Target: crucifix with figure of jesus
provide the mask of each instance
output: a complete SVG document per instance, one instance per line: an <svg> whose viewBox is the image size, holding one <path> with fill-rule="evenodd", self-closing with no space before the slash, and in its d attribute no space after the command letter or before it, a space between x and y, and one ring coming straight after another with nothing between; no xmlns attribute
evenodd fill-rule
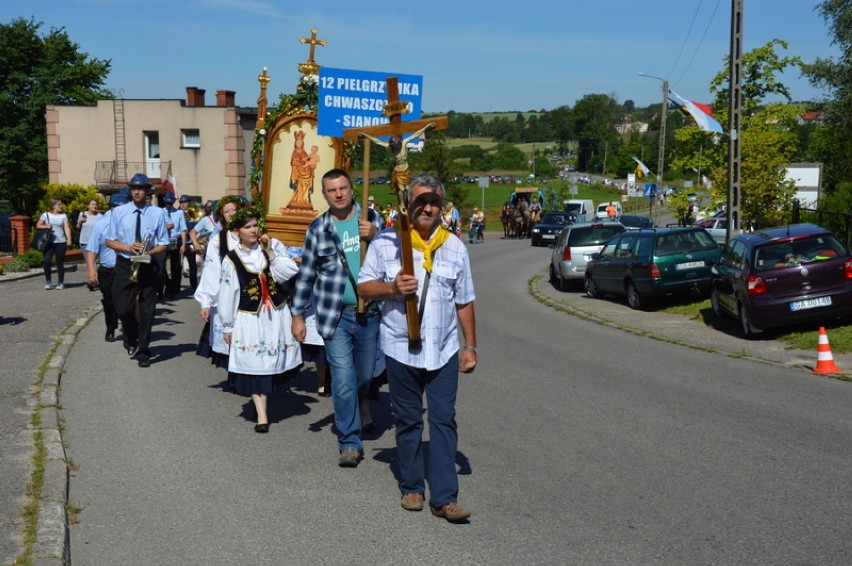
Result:
<svg viewBox="0 0 852 566"><path fill-rule="evenodd" d="M382 113L390 118L390 123L374 126L346 129L343 133L344 139L348 141L364 140L364 164L362 204L363 219L368 219L368 207L371 141L388 148L394 165L391 180L392 186L397 196L397 203L402 265L402 274L414 275L413 257L410 220L406 198L410 175L407 144L429 130L444 130L448 128L447 117L440 117L402 122L402 115L409 112L408 103L399 99L398 77L387 77L386 82L388 100ZM416 296L412 295L405 298L409 342L413 344L420 342L420 323ZM391 136L387 142L380 140L381 136ZM362 261L366 248L362 246ZM359 303L359 310L363 308Z"/></svg>

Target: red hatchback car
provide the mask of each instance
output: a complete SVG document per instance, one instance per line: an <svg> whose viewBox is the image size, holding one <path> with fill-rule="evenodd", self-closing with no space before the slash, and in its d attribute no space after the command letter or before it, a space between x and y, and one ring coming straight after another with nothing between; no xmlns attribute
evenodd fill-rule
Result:
<svg viewBox="0 0 852 566"><path fill-rule="evenodd" d="M767 328L811 322L825 324L833 319L852 314L852 253L829 231L815 224L799 224L736 235L725 245L719 260L714 267L711 296L712 308L717 315L728 314L739 320L744 334L747 338L755 337Z"/></svg>

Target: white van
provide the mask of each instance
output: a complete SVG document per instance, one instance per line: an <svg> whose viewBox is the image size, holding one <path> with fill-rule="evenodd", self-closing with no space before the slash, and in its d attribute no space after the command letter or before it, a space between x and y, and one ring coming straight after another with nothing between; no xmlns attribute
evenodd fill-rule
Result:
<svg viewBox="0 0 852 566"><path fill-rule="evenodd" d="M571 199L563 202L563 212L573 213L578 215L577 222L591 221L594 210L594 202L590 199Z"/></svg>
<svg viewBox="0 0 852 566"><path fill-rule="evenodd" d="M598 205L595 215L596 219L608 219L607 208L611 204L615 205L616 211L616 219L620 217L622 213L622 204L618 201L608 201Z"/></svg>

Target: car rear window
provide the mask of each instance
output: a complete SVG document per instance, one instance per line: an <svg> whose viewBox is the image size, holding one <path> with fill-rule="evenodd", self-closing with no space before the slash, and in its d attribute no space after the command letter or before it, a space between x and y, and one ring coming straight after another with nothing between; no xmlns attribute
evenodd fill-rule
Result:
<svg viewBox="0 0 852 566"><path fill-rule="evenodd" d="M571 230L568 240L567 245L579 247L598 245L603 245L608 239L614 235L625 231L625 228L619 224L611 225L602 224L589 226L576 227Z"/></svg>
<svg viewBox="0 0 852 566"><path fill-rule="evenodd" d="M541 222L545 224L566 224L569 220L567 215L562 214L546 213L543 217Z"/></svg>
<svg viewBox="0 0 852 566"><path fill-rule="evenodd" d="M756 271L763 271L822 261L844 256L848 253L843 244L832 235L823 234L815 236L770 244L755 249L753 265Z"/></svg>
<svg viewBox="0 0 852 566"><path fill-rule="evenodd" d="M710 249L718 247L709 234L703 230L691 230L689 231L677 232L658 235L657 240L655 255L659 257L688 253L706 249Z"/></svg>
<svg viewBox="0 0 852 566"><path fill-rule="evenodd" d="M626 226L630 227L641 228L648 228L652 227L652 222L651 224L650 218L641 216L623 215L619 220L619 222Z"/></svg>

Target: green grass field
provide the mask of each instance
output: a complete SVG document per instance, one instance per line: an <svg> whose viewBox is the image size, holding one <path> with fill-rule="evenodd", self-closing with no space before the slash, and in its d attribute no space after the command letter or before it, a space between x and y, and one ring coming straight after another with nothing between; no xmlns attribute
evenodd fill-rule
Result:
<svg viewBox="0 0 852 566"><path fill-rule="evenodd" d="M484 199L484 207L486 218L486 231L502 231L499 219L501 210L504 203L508 200L511 193L519 186L532 186L525 184L520 185L512 184L492 184L483 190L475 184L467 183L462 183L462 187L468 191L466 199L462 206L455 202L464 222L470 217L474 206L481 207ZM579 185L577 195L570 198L591 199L596 204L620 198L620 194L599 184L591 186ZM389 184L370 184L370 193L383 210L388 202L395 206L396 199ZM644 199L631 199L627 203L623 203L624 212L633 212L644 213L648 212L648 201ZM360 185L355 185L359 203L361 199ZM566 182L557 180L549 184L554 187Z"/></svg>

